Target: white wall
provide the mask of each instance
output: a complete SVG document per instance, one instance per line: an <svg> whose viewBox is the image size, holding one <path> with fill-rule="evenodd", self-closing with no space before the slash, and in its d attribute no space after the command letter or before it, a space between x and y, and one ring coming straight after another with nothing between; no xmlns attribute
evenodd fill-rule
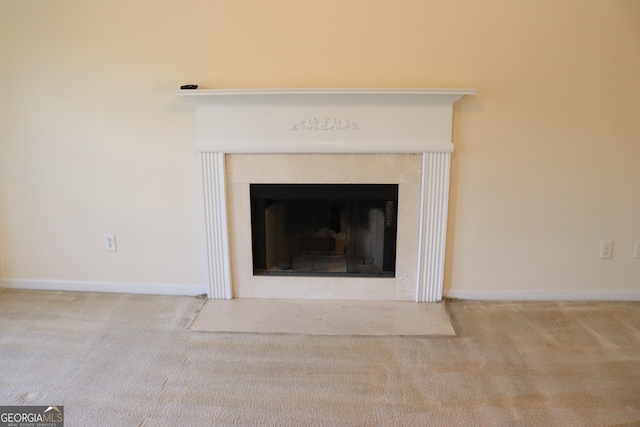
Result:
<svg viewBox="0 0 640 427"><path fill-rule="evenodd" d="M198 293L206 290L202 241L199 232L191 106L170 94L184 82L210 88L291 87L476 87L476 96L463 98L455 107L450 232L444 294L477 297L600 297L637 298L640 293L640 259L632 259L634 242L640 238L640 2L633 0L526 0L450 1L430 0L220 1L82 0L30 1L0 0L0 252L8 265L4 274L14 286L31 286ZM614 239L614 257L609 260L597 259L601 239ZM104 253L102 234L116 232L119 251Z"/></svg>

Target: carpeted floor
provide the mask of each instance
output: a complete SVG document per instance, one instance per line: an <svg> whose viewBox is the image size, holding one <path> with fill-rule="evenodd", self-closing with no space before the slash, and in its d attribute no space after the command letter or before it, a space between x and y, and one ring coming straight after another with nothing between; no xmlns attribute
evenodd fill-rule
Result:
<svg viewBox="0 0 640 427"><path fill-rule="evenodd" d="M487 426L640 426L640 303L532 303L448 302L447 307L458 335L454 337L369 337L197 332L186 329L204 301L198 298L85 293L4 290L0 294L0 405L64 405L66 426L433 426Z"/></svg>

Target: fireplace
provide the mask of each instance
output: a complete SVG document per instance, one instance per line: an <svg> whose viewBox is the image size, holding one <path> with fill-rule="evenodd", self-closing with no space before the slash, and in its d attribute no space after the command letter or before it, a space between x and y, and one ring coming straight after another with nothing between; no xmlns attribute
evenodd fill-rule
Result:
<svg viewBox="0 0 640 427"><path fill-rule="evenodd" d="M290 89L286 90L201 90L176 92L196 104L196 151L199 155L202 180L203 232L206 242L206 262L208 266L209 298L270 298L439 301L442 297L449 189L452 111L453 102L474 90L453 89ZM380 190L380 197L345 197L347 187L363 189L375 185L396 190L394 198ZM306 224L294 224L291 219L317 207L321 216ZM311 202L303 199L318 185L325 188ZM287 224L293 229L283 240L274 234ZM252 225L252 218L259 218L258 225Z"/></svg>
<svg viewBox="0 0 640 427"><path fill-rule="evenodd" d="M250 184L253 275L279 275L351 277L395 277L398 189L398 184Z"/></svg>

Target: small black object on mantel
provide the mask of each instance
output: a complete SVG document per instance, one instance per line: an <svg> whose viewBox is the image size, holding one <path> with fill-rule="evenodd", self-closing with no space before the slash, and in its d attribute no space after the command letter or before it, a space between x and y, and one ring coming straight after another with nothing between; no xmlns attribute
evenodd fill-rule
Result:
<svg viewBox="0 0 640 427"><path fill-rule="evenodd" d="M198 85L190 84L186 84L188 85L183 85L179 88L182 90L194 90L198 88Z"/></svg>

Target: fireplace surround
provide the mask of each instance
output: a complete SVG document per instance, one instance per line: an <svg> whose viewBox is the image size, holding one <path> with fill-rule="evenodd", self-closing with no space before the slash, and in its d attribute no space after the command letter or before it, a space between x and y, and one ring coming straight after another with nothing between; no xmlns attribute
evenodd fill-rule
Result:
<svg viewBox="0 0 640 427"><path fill-rule="evenodd" d="M448 204L453 104L463 96L473 94L471 89L263 89L259 90L184 90L175 94L194 102L196 117L196 134L195 149L199 157L206 252L210 298L228 299L236 297L384 300L413 300L417 302L434 302L442 299ZM322 184L341 183L358 184L393 183L399 186L398 206L397 271L393 278L325 278L267 277L254 275L251 258L250 184Z"/></svg>

